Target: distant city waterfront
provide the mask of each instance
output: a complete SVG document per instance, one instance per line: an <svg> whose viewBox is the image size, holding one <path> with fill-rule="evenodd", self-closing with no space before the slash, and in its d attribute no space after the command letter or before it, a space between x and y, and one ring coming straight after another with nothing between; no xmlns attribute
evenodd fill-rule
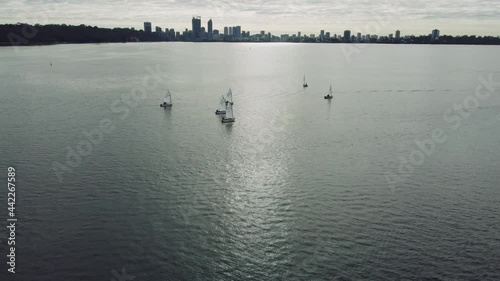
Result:
<svg viewBox="0 0 500 281"><path fill-rule="evenodd" d="M77 26L64 24L34 25L22 23L0 25L0 45L8 46L68 43L97 43L120 42L164 42L173 41L196 42L280 42L303 43L373 43L396 44L462 44L485 45L500 45L500 37L468 35L453 36L443 34L437 29L431 30L429 34L421 35L405 35L402 31L398 30L388 34L366 34L348 29L336 33L321 29L318 34L306 34L299 31L292 34L273 34L265 30L254 33L245 30L240 26L224 26L221 30L214 28L214 21L210 18L204 27L200 16L196 16L191 19L191 29L186 28L181 31L170 28L164 28L157 26L153 29L153 22L144 22L144 30L139 30L132 28L103 28L81 24Z"/></svg>

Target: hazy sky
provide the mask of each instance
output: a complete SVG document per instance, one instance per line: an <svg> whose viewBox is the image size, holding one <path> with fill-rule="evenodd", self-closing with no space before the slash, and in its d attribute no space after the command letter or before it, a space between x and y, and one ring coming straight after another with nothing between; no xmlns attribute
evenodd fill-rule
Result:
<svg viewBox="0 0 500 281"><path fill-rule="evenodd" d="M500 0L330 0L179 0L111 0L107 1L89 0L0 0L0 23L12 23L21 22L46 24L51 23L84 24L105 27L134 27L142 30L144 21L151 21L154 26L168 27L178 30L191 29L191 19L194 14L202 17L202 24L206 27L208 19L213 19L215 29L223 30L224 26L242 25L242 30L249 31L253 34L262 30L269 31L274 34L303 32L303 34L318 33L322 29L333 34L342 32L346 29L363 33L386 35L400 29L402 35L415 34L429 34L433 28L440 29L441 34L460 35L458 34L500 35Z"/></svg>

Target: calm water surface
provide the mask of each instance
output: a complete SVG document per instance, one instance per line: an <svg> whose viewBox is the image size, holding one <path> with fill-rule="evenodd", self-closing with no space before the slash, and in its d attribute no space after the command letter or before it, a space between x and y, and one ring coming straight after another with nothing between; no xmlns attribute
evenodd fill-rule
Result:
<svg viewBox="0 0 500 281"><path fill-rule="evenodd" d="M500 90L490 93L480 85L481 101L473 98L482 78L500 82L500 48L483 46L370 45L347 58L338 44L232 44L140 43L136 44L70 45L0 49L0 156L1 179L6 182L8 165L17 168L18 258L14 280L110 280L123 269L137 280L500 280L500 146ZM236 123L225 125L214 114L219 97L232 87ZM96 132L102 119L113 128L90 148L80 145L89 132ZM417 142L431 139L434 129L442 129L441 143L428 144L429 155L418 152ZM1 231L2 279L7 275L5 242L8 233ZM172 92L174 107L166 110L159 107L167 88ZM59 180L52 167L55 162L68 167ZM322 99L332 83L335 98L330 101ZM386 175L400 179L396 184L389 185ZM68 151L85 155L67 159ZM310 88L301 88L304 73ZM0 197L5 206L7 192L5 188ZM140 92L145 79L149 90ZM1 211L0 218L5 222L7 211ZM465 101L470 108L457 107ZM133 91L139 99L129 97Z"/></svg>

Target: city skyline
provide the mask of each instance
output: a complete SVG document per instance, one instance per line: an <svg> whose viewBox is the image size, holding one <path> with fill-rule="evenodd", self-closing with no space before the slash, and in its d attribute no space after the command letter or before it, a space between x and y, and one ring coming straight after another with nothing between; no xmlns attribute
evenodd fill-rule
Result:
<svg viewBox="0 0 500 281"><path fill-rule="evenodd" d="M253 34L265 30L275 34L292 34L300 31L304 34L318 34L321 29L336 33L349 29L355 34L359 32L366 34L389 34L398 29L404 30L407 35L428 34L430 30L437 28L444 31L449 35L460 35L469 34L498 36L500 23L500 4L487 0L461 3L459 7L448 1L432 2L428 0L409 3L388 0L372 3L365 0L343 0L334 5L330 2L322 0L307 0L290 2L282 1L268 3L258 0L235 3L224 0L207 3L175 1L168 2L153 0L144 1L128 0L115 0L104 3L93 0L82 3L58 3L52 0L31 1L19 2L11 0L0 0L4 11L0 17L0 22L5 23L24 22L34 24L86 24L107 27L132 27L142 30L144 21L153 22L153 26L169 27L178 30L191 29L191 25L187 20L198 14L202 19L202 26L206 26L206 20L213 18L213 29L222 30L224 26L242 26Z"/></svg>

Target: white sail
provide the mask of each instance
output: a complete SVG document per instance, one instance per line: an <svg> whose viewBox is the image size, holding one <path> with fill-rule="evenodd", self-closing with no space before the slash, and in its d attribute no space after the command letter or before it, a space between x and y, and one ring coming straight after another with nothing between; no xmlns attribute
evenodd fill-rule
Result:
<svg viewBox="0 0 500 281"><path fill-rule="evenodd" d="M333 96L332 85L330 85L329 94L331 96Z"/></svg>
<svg viewBox="0 0 500 281"><path fill-rule="evenodd" d="M225 119L230 119L234 118L233 114L232 105L231 103L227 103L226 110Z"/></svg>
<svg viewBox="0 0 500 281"><path fill-rule="evenodd" d="M166 93L164 102L168 104L172 104L172 99L171 94L169 90L167 90L167 95Z"/></svg>
<svg viewBox="0 0 500 281"><path fill-rule="evenodd" d="M304 86L306 83L305 76L304 74L303 81Z"/></svg>
<svg viewBox="0 0 500 281"><path fill-rule="evenodd" d="M227 94L227 102L228 100L231 104L233 102L232 97L232 92L230 88L229 91Z"/></svg>
<svg viewBox="0 0 500 281"><path fill-rule="evenodd" d="M221 111L225 111L226 109L226 100L222 94L220 101L219 107L218 110Z"/></svg>

